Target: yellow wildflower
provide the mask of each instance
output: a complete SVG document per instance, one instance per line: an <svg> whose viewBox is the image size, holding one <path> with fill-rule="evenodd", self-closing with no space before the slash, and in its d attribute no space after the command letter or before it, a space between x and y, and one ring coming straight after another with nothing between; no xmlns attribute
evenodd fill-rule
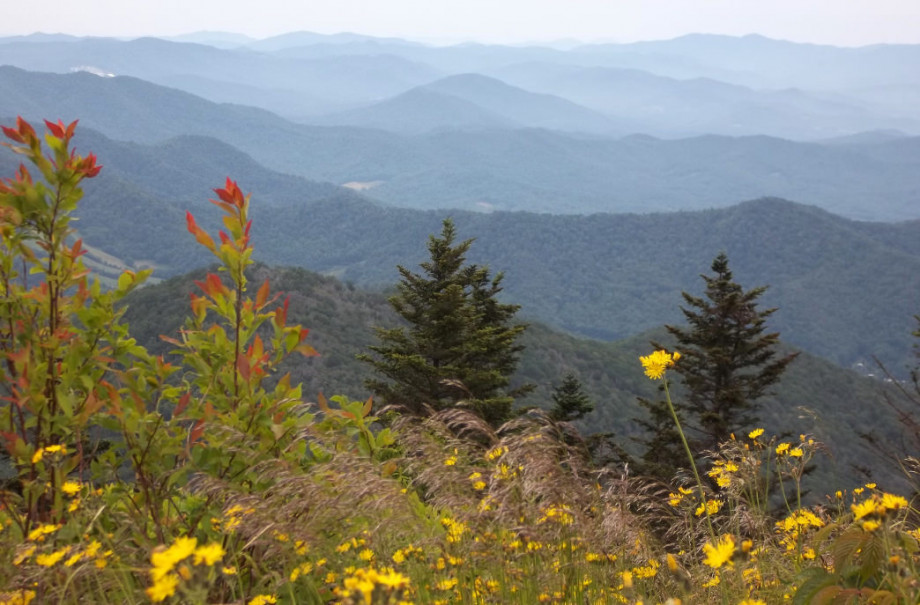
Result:
<svg viewBox="0 0 920 605"><path fill-rule="evenodd" d="M94 558L102 546L101 543L96 540L92 540L85 550L85 554L87 558Z"/></svg>
<svg viewBox="0 0 920 605"><path fill-rule="evenodd" d="M163 601L170 596L174 595L179 582L179 577L175 574L167 574L155 580L153 585L146 589L146 593L150 597L152 601L157 602Z"/></svg>
<svg viewBox="0 0 920 605"><path fill-rule="evenodd" d="M67 559L64 564L67 567L71 567L80 561L84 557L83 553L78 552Z"/></svg>
<svg viewBox="0 0 920 605"><path fill-rule="evenodd" d="M35 591L29 590L19 590L15 592L0 593L0 605L29 605L34 599L36 595Z"/></svg>
<svg viewBox="0 0 920 605"><path fill-rule="evenodd" d="M867 531L874 531L878 529L882 524L877 521L873 521L870 519L862 522L862 528Z"/></svg>
<svg viewBox="0 0 920 605"><path fill-rule="evenodd" d="M213 543L196 548L193 554L193 562L195 565L199 565L203 564L208 566L212 566L217 562L221 560L226 553L221 544L217 543Z"/></svg>
<svg viewBox="0 0 920 605"><path fill-rule="evenodd" d="M169 573L175 566L179 562L190 556L195 552L197 544L197 539L193 537L180 537L168 548L159 547L151 553L151 563L153 567L150 572L152 579L155 581Z"/></svg>
<svg viewBox="0 0 920 605"><path fill-rule="evenodd" d="M496 448L494 448L488 452L487 451L486 458L490 461L500 457L508 451L508 447L500 446Z"/></svg>
<svg viewBox="0 0 920 605"><path fill-rule="evenodd" d="M712 515L718 512L722 505L721 501L710 499L705 504L705 505L701 503L697 508L694 514L699 517L705 512L708 515Z"/></svg>
<svg viewBox="0 0 920 605"><path fill-rule="evenodd" d="M674 573L678 571L679 567L676 559L673 554L667 552L666 558L667 566L670 572Z"/></svg>
<svg viewBox="0 0 920 605"><path fill-rule="evenodd" d="M277 603L276 597L269 595L257 595L248 602L247 605L265 605Z"/></svg>
<svg viewBox="0 0 920 605"><path fill-rule="evenodd" d="M313 568L312 562L306 562L294 568L289 577L291 582L297 581L295 580L302 575L305 575L311 572Z"/></svg>
<svg viewBox="0 0 920 605"><path fill-rule="evenodd" d="M706 555L704 563L713 569L717 569L724 565L732 566L732 558L735 548L735 543L732 535L725 535L718 539L715 545L708 543L703 546L703 550Z"/></svg>
<svg viewBox="0 0 920 605"><path fill-rule="evenodd" d="M785 442L777 445L775 451L777 455L783 455L787 453L790 447L790 444Z"/></svg>
<svg viewBox="0 0 920 605"><path fill-rule="evenodd" d="M67 481L61 486L61 490L67 495L71 496L76 495L80 491L82 487L80 483L75 481Z"/></svg>
<svg viewBox="0 0 920 605"><path fill-rule="evenodd" d="M881 506L886 510L897 510L908 506L907 500L903 497L884 492L881 499Z"/></svg>
<svg viewBox="0 0 920 605"><path fill-rule="evenodd" d="M46 535L56 532L61 527L60 525L44 524L30 531L26 540L40 542L44 541Z"/></svg>
<svg viewBox="0 0 920 605"><path fill-rule="evenodd" d="M758 428L751 431L748 435L748 436L751 440L755 440L759 437L764 434L764 429L762 428Z"/></svg>
<svg viewBox="0 0 920 605"><path fill-rule="evenodd" d="M862 518L876 513L877 511L876 503L873 498L860 503L851 505L851 509L854 514L854 519L858 520Z"/></svg>
<svg viewBox="0 0 920 605"><path fill-rule="evenodd" d="M662 378L667 368L673 366L675 361L680 358L677 352L672 355L663 350L658 350L647 356L640 356L640 361L644 369L646 376L653 380L657 380Z"/></svg>
<svg viewBox="0 0 920 605"><path fill-rule="evenodd" d="M40 554L36 556L35 561L38 565L46 567L52 567L61 560L64 556L70 552L71 548L69 546L49 554Z"/></svg>
<svg viewBox="0 0 920 605"><path fill-rule="evenodd" d="M377 583L392 589L404 588L408 587L410 582L409 578L391 569L385 569L378 573L376 579Z"/></svg>

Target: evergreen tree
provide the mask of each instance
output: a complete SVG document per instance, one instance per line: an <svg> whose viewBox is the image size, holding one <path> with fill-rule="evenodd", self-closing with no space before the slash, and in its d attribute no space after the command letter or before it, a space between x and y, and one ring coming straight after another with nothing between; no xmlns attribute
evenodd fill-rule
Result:
<svg viewBox="0 0 920 605"><path fill-rule="evenodd" d="M561 385L554 388L551 397L554 403L549 413L550 417L557 421L571 422L582 418L593 410L595 405L587 395L583 392L582 385L573 372L565 375Z"/></svg>
<svg viewBox="0 0 920 605"><path fill-rule="evenodd" d="M510 323L520 306L500 303L496 298L501 291L502 273L490 278L488 268L465 264L465 256L473 240L455 243L455 228L451 219L445 219L440 237L430 236L428 246L430 260L421 264L421 274L398 266L402 278L397 287L397 294L389 299L393 309L408 323L407 327L375 328L379 344L369 347L372 353L359 355L359 359L370 363L380 378L369 379L366 384L384 404L400 405L414 413L422 413L427 407L438 410L462 404L470 407L491 424L498 425L510 417L514 399L533 388L529 385L513 391L507 389L523 346L514 343L527 326Z"/></svg>
<svg viewBox="0 0 920 605"><path fill-rule="evenodd" d="M765 321L776 309L757 310L757 300L767 288L759 287L746 291L733 280L726 254L720 253L710 266L714 276L701 275L706 285L704 297L696 297L684 291L682 295L689 308L681 308L688 324L687 328L667 326L668 331L677 339L677 349L683 355L675 369L682 377L685 388L685 401L680 407L698 433L694 443L697 452L713 448L729 439L733 432L752 426L757 420L757 399L766 394L769 387L777 382L796 354L777 357L778 333L765 333Z"/></svg>

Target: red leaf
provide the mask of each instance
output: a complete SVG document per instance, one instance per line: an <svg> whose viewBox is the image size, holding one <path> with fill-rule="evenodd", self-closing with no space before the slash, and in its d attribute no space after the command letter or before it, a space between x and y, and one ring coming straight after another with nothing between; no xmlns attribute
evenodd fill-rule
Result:
<svg viewBox="0 0 920 605"><path fill-rule="evenodd" d="M186 408L190 400L191 393L185 393L180 399L174 411L173 416L176 417L180 415Z"/></svg>
<svg viewBox="0 0 920 605"><path fill-rule="evenodd" d="M240 355L237 360L237 368L240 374L244 380L249 381L251 374L251 369L249 359L244 355Z"/></svg>
<svg viewBox="0 0 920 605"><path fill-rule="evenodd" d="M59 120L57 124L51 122L47 120L44 120L45 124L48 129L56 138L61 139L65 138L65 130L62 121Z"/></svg>
<svg viewBox="0 0 920 605"><path fill-rule="evenodd" d="M20 136L19 132L13 129L3 126L5 127L0 127L5 135L10 139L18 143L25 143L25 140Z"/></svg>
<svg viewBox="0 0 920 605"><path fill-rule="evenodd" d="M204 424L205 424L203 419L199 419L193 426L189 433L189 445L194 446L198 442L202 435L204 431Z"/></svg>
<svg viewBox="0 0 920 605"><path fill-rule="evenodd" d="M0 439L2 439L4 446L11 455L15 455L15 451L17 442L21 440L18 434L11 432L0 431Z"/></svg>
<svg viewBox="0 0 920 605"><path fill-rule="evenodd" d="M30 186L33 182L31 175L25 165L20 164L18 172L16 176L16 183L24 183Z"/></svg>
<svg viewBox="0 0 920 605"><path fill-rule="evenodd" d="M208 287L207 293L213 297L219 294L227 294L229 291L223 283L218 275L209 272L206 279Z"/></svg>
<svg viewBox="0 0 920 605"><path fill-rule="evenodd" d="M88 252L82 249L82 239L78 239L74 244L71 250L71 254L72 258L76 258L83 255Z"/></svg>
<svg viewBox="0 0 920 605"><path fill-rule="evenodd" d="M202 318L209 306L209 302L206 298L197 296L193 293L190 294L191 300L190 305L194 314L198 318ZM199 282L195 282L200 286L203 285Z"/></svg>
<svg viewBox="0 0 920 605"><path fill-rule="evenodd" d="M259 289L256 296L256 308L260 309L266 305L270 291L269 282L267 278Z"/></svg>
<svg viewBox="0 0 920 605"><path fill-rule="evenodd" d="M275 325L279 328L283 328L286 324L287 315L289 302L289 297L286 297L282 307L280 307L275 311L274 320Z"/></svg>
<svg viewBox="0 0 920 605"><path fill-rule="evenodd" d="M30 123L23 119L22 119L20 115L17 119L17 126L19 134L27 141L34 141L37 137L35 132L33 128Z"/></svg>
<svg viewBox="0 0 920 605"><path fill-rule="evenodd" d="M197 225L193 216L190 212L187 212L186 218L188 231L193 234L198 242L206 247L213 252L216 252L216 247L211 237L199 227Z"/></svg>
<svg viewBox="0 0 920 605"><path fill-rule="evenodd" d="M92 178L98 175L103 167L102 165L96 165L96 156L90 152L82 161L80 165L80 170L83 174L85 178Z"/></svg>
<svg viewBox="0 0 920 605"><path fill-rule="evenodd" d="M79 417L81 421L85 423L89 418L93 414L101 408L104 402L96 396L94 392L90 391L84 404L84 407Z"/></svg>
<svg viewBox="0 0 920 605"><path fill-rule="evenodd" d="M306 357L310 357L321 356L312 346L306 344L298 346L293 350L300 353Z"/></svg>
<svg viewBox="0 0 920 605"><path fill-rule="evenodd" d="M241 209L245 201L243 193L239 188L236 182L227 177L225 188L221 189L215 189L214 191L221 200Z"/></svg>

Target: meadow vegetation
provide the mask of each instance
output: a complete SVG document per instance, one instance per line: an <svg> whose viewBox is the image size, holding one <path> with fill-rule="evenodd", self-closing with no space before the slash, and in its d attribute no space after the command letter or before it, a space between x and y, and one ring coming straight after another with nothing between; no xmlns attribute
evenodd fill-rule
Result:
<svg viewBox="0 0 920 605"><path fill-rule="evenodd" d="M584 439L562 416L531 410L496 426L477 415L475 407L447 406L405 413L375 408L374 403L308 393L278 369L288 356L315 356L307 330L288 321L288 302L247 277L252 261L248 196L231 179L215 191L223 227L216 239L188 213L185 228L219 263L198 282L185 325L176 338L168 335L173 357L154 356L133 339L118 303L149 276L125 271L112 289L103 290L86 269L70 218L81 197L81 183L100 173L94 155L80 156L69 148L75 125L47 123L44 138L23 120L4 130L10 146L26 160L15 176L0 182L0 391L0 431L11 476L0 489L0 603L450 603L868 603L916 603L920 598L920 535L910 500L871 484L841 485L814 507L801 505L801 479L822 445L811 436L772 437L756 426L732 435L707 454L708 465L692 479L677 477L669 484L633 476L621 468L596 464ZM681 360L674 352L656 351L635 361L634 373L665 385Z"/></svg>

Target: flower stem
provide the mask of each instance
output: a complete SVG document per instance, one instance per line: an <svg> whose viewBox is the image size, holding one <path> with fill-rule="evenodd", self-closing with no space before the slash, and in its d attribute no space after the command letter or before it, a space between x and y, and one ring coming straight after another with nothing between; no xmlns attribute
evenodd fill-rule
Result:
<svg viewBox="0 0 920 605"><path fill-rule="evenodd" d="M706 517L708 527L712 540L716 541L716 536L707 504L704 488L693 456L672 402L668 386L668 380L664 378L663 383L667 404L682 442L699 489L702 504Z"/></svg>

